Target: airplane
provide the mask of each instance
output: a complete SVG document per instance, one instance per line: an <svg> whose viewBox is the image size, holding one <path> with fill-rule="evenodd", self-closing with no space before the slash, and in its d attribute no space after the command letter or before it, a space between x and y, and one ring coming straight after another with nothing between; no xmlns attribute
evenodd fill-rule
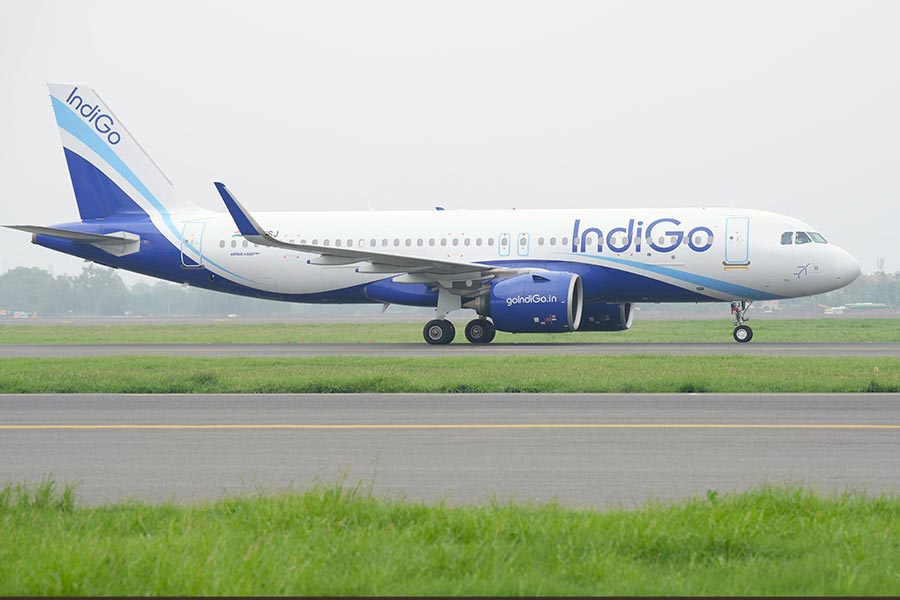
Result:
<svg viewBox="0 0 900 600"><path fill-rule="evenodd" d="M424 341L435 346L452 342L457 331L447 315L461 309L472 309L479 315L465 326L465 337L473 344L489 344L497 332L530 333L628 330L633 325L634 303L730 302L734 341L748 343L754 334L746 323L752 302L814 295L847 286L860 274L859 262L803 221L776 213L736 208L656 208L497 210L361 211L249 212L223 183L214 183L227 211L209 211L184 199L95 90L85 84L52 83L48 86L81 221L47 226L6 226L31 233L35 244L101 264L175 282L233 294L301 303L373 303L433 307L436 315L423 328Z"/></svg>

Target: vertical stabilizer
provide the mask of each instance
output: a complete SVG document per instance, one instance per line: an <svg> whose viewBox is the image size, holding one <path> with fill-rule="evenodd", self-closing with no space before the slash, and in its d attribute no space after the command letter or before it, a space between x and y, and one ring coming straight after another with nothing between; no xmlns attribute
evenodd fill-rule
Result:
<svg viewBox="0 0 900 600"><path fill-rule="evenodd" d="M98 219L111 216L146 213L150 218L167 220L171 212L202 210L194 205L179 198L172 184L96 92L87 84L50 83L49 88L54 112L59 130L76 199L82 220Z"/></svg>

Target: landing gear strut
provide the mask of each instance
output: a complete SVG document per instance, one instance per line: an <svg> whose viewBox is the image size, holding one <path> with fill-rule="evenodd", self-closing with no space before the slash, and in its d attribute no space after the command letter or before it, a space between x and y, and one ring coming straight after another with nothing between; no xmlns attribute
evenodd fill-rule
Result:
<svg viewBox="0 0 900 600"><path fill-rule="evenodd" d="M735 326L733 333L733 337L736 342L743 343L749 342L753 336L753 332L751 328L743 323L749 320L746 315L752 305L752 301L745 301L735 301L731 303L731 311Z"/></svg>

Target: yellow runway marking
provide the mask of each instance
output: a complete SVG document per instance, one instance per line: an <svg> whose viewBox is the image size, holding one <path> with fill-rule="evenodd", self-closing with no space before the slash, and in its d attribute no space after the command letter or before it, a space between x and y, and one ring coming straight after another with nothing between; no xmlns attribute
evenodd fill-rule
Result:
<svg viewBox="0 0 900 600"><path fill-rule="evenodd" d="M598 430L629 429L746 429L797 430L808 429L831 430L900 430L900 424L822 424L808 423L786 424L678 423L671 424L663 423L515 423L511 424L495 423L480 424L193 424L69 424L47 425L0 425L0 431L19 430L473 430L478 429L501 430L572 429Z"/></svg>

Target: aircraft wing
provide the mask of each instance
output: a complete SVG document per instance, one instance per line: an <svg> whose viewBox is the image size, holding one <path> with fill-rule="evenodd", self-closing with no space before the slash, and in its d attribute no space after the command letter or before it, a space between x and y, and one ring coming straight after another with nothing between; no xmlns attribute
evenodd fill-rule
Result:
<svg viewBox="0 0 900 600"><path fill-rule="evenodd" d="M452 292L470 295L479 285L492 279L539 271L541 269L513 269L480 263L473 263L394 253L380 252L366 249L343 248L305 244L293 244L279 240L267 233L222 183L216 181L215 185L243 237L255 244L315 254L319 255L309 260L309 264L326 265L349 265L358 263L357 273L402 273L393 279L400 283L437 283Z"/></svg>

